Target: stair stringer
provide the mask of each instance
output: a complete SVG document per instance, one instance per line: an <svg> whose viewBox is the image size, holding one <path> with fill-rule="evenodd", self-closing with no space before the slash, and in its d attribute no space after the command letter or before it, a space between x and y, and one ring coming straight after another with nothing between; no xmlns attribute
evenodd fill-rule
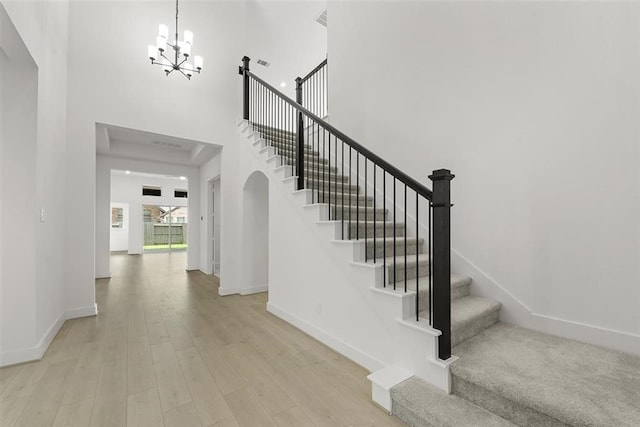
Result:
<svg viewBox="0 0 640 427"><path fill-rule="evenodd" d="M426 321L415 322L415 293L410 291L406 293L382 287L382 264L363 263L364 241L345 241L338 239L341 228L340 221L328 221L328 205L311 203L311 190L296 191L296 179L290 166L282 166L279 157L251 127L245 120L239 123L239 181L241 185L254 170L261 170L269 179L269 296L267 310L294 325L372 372L394 366L409 372L448 392L450 388L449 364L455 359L444 362L437 359L437 339L441 332L430 327Z"/></svg>

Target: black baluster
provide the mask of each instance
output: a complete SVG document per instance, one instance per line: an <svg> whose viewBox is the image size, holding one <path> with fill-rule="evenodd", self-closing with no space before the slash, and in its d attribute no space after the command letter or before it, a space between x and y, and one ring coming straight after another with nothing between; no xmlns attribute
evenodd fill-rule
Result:
<svg viewBox="0 0 640 427"><path fill-rule="evenodd" d="M407 260L407 242L408 238L407 227L407 186L405 183L404 190L404 292L407 293L407 273L408 269Z"/></svg>
<svg viewBox="0 0 640 427"><path fill-rule="evenodd" d="M394 261L393 266L393 287L396 291L397 273L397 265L396 242L396 200L396 178L394 175L393 182L393 222L394 226L393 235L393 257Z"/></svg>
<svg viewBox="0 0 640 427"><path fill-rule="evenodd" d="M386 223L383 229L383 286L386 287L387 281L386 279L388 275L387 269L386 246ZM382 168L383 178L383 212L385 212L385 223L386 221L386 171Z"/></svg>
<svg viewBox="0 0 640 427"><path fill-rule="evenodd" d="M420 275L419 266L419 252L418 248L419 236L419 195L416 190L416 197L415 201L416 205L416 216L415 214L416 222L415 226L416 228L416 321L419 321L419 295L420 297L419 288L419 279Z"/></svg>
<svg viewBox="0 0 640 427"><path fill-rule="evenodd" d="M374 214L373 227L373 237L374 245L373 262L375 265L376 261L376 217L375 213L377 205L376 204L376 177L377 173L376 168L377 166L375 162L373 164L373 210Z"/></svg>

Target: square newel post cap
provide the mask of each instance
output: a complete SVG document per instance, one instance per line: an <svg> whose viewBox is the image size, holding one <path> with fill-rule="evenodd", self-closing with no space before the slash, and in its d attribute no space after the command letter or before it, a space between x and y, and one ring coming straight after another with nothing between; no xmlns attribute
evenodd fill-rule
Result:
<svg viewBox="0 0 640 427"><path fill-rule="evenodd" d="M433 171L432 175L429 175L428 178L433 181L446 180L450 181L456 176L453 174L451 174L451 171L447 169L441 169Z"/></svg>
<svg viewBox="0 0 640 427"><path fill-rule="evenodd" d="M250 71L249 66L250 59L248 56L244 56L242 59L243 64L241 68L247 71Z"/></svg>

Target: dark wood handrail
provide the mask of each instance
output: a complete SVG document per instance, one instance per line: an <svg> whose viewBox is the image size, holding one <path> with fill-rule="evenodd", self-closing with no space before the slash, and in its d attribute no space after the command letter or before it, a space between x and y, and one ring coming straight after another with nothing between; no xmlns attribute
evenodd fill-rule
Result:
<svg viewBox="0 0 640 427"><path fill-rule="evenodd" d="M304 83L323 67L327 64L327 59L325 59L317 66L310 72L307 75L300 79L300 84Z"/></svg>
<svg viewBox="0 0 640 427"><path fill-rule="evenodd" d="M425 186L372 152L355 141L333 126L293 100L285 95L268 83L249 71L246 71L248 75L293 107L308 117L335 136L346 143L351 147L400 181L408 186L422 196L431 201L433 197L433 192Z"/></svg>

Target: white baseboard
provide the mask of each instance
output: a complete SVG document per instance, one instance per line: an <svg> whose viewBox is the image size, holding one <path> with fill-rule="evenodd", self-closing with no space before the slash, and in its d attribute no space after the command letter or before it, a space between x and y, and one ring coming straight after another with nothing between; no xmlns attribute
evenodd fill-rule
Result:
<svg viewBox="0 0 640 427"><path fill-rule="evenodd" d="M328 346L371 372L377 371L387 366L383 362L368 354L354 347L322 330L302 319L285 311L272 303L267 302L267 311L295 326L309 335Z"/></svg>
<svg viewBox="0 0 640 427"><path fill-rule="evenodd" d="M50 327L48 330L35 346L29 348L0 353L0 367L41 360L53 340L66 320L98 315L97 304L92 305L94 306L83 307L65 311Z"/></svg>
<svg viewBox="0 0 640 427"><path fill-rule="evenodd" d="M553 316L534 312L529 306L510 292L496 280L457 251L452 248L452 263L456 264L456 272L472 277L476 288L481 290L481 295L500 301L503 305L500 314L500 320L545 333L579 341L631 354L640 355L640 335L634 334L573 321Z"/></svg>
<svg viewBox="0 0 640 427"><path fill-rule="evenodd" d="M40 360L43 356L58 332L65 322L64 312L51 326L49 329L40 340L37 345L33 347L0 353L0 367L4 367L12 365Z"/></svg>
<svg viewBox="0 0 640 427"><path fill-rule="evenodd" d="M92 316L96 316L98 313L97 303L95 303L91 306L83 307L67 310L64 315L65 320L73 319Z"/></svg>
<svg viewBox="0 0 640 427"><path fill-rule="evenodd" d="M262 285L258 285L250 287L240 289L239 292L240 295L248 295L257 293L266 292L268 291L268 284L264 284Z"/></svg>
<svg viewBox="0 0 640 427"><path fill-rule="evenodd" d="M226 296L236 294L238 294L238 289L224 288L221 285L218 290L218 294L221 296Z"/></svg>

